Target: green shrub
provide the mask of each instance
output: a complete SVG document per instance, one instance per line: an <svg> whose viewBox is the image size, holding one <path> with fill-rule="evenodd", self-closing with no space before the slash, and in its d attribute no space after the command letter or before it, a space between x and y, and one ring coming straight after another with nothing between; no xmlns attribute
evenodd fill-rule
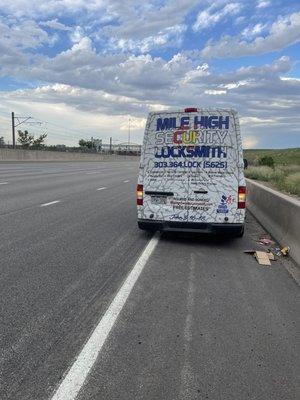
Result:
<svg viewBox="0 0 300 400"><path fill-rule="evenodd" d="M274 161L273 157L269 156L264 156L259 159L259 165L262 166L267 166L273 168L274 168Z"/></svg>

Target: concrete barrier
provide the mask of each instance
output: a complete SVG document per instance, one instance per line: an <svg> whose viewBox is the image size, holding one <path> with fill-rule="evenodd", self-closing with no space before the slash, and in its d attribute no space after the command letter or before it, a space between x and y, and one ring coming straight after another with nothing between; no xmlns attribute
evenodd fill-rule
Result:
<svg viewBox="0 0 300 400"><path fill-rule="evenodd" d="M291 249L290 255L300 266L300 201L297 199L281 193L247 178L247 207L250 211L260 222L264 227L282 246L287 244Z"/></svg>
<svg viewBox="0 0 300 400"><path fill-rule="evenodd" d="M32 150L12 149L0 148L0 161L20 161L24 162L31 161L31 162L38 161L130 161L128 160L138 161L139 157L136 156L99 154L91 153L78 153L68 152L50 151Z"/></svg>

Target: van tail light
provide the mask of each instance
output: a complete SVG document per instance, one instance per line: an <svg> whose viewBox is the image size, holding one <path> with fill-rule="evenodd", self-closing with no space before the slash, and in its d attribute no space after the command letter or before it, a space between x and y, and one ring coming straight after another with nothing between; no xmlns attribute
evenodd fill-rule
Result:
<svg viewBox="0 0 300 400"><path fill-rule="evenodd" d="M238 209L245 209L246 207L246 186L239 186L238 189Z"/></svg>
<svg viewBox="0 0 300 400"><path fill-rule="evenodd" d="M136 191L137 205L143 205L143 185L138 184L137 187Z"/></svg>

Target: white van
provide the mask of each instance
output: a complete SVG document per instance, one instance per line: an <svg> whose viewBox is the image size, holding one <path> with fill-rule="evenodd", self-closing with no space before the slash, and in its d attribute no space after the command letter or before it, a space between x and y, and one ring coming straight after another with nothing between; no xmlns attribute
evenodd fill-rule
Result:
<svg viewBox="0 0 300 400"><path fill-rule="evenodd" d="M246 188L245 184L242 145L238 117L236 111L229 109L211 109L188 108L178 111L166 111L150 113L147 120L140 163L137 193L138 227L147 230L224 233L228 231L234 236L242 236L244 231Z"/></svg>

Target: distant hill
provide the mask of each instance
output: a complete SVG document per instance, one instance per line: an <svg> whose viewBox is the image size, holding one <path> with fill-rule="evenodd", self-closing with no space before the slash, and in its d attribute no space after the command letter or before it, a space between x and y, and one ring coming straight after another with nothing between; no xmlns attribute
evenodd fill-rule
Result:
<svg viewBox="0 0 300 400"><path fill-rule="evenodd" d="M275 164L280 165L300 165L300 148L280 149L244 149L244 156L248 161L249 165L257 165L260 158L266 156L271 156L274 160Z"/></svg>

